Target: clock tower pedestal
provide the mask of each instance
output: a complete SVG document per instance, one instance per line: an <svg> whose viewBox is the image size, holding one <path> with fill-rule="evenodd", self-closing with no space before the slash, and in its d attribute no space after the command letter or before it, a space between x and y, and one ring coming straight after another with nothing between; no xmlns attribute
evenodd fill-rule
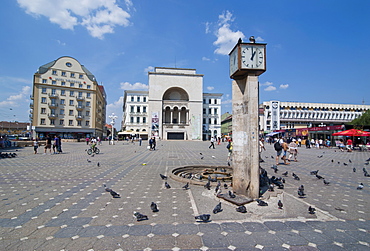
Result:
<svg viewBox="0 0 370 251"><path fill-rule="evenodd" d="M259 90L258 76L253 74L247 74L244 78L233 80L232 85L232 107L233 155L233 191L240 195L244 195L251 199L255 199L259 197L259 133L258 112Z"/></svg>

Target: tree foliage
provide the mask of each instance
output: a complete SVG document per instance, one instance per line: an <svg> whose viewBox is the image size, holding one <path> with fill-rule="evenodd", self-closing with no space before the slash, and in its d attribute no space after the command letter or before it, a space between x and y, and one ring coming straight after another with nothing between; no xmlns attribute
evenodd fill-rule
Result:
<svg viewBox="0 0 370 251"><path fill-rule="evenodd" d="M363 115L355 119L348 124L350 124L356 126L367 126L365 125L369 126L370 124L370 110L367 110Z"/></svg>

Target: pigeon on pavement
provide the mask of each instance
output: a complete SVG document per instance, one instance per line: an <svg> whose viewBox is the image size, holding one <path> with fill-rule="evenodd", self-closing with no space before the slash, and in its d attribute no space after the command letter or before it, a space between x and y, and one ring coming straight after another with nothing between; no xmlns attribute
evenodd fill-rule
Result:
<svg viewBox="0 0 370 251"><path fill-rule="evenodd" d="M208 222L210 218L210 214L201 214L203 215L195 216L195 220L196 219L203 222Z"/></svg>
<svg viewBox="0 0 370 251"><path fill-rule="evenodd" d="M216 214L223 211L223 209L221 207L221 202L219 202L215 207L213 210L213 213Z"/></svg>
<svg viewBox="0 0 370 251"><path fill-rule="evenodd" d="M247 213L246 207L243 205L242 205L236 208L237 213L238 212L243 213Z"/></svg>
<svg viewBox="0 0 370 251"><path fill-rule="evenodd" d="M357 190L362 190L364 186L363 183L360 183L357 188Z"/></svg>
<svg viewBox="0 0 370 251"><path fill-rule="evenodd" d="M154 202L152 202L150 206L150 207L153 213L154 212L158 212L159 211L156 203Z"/></svg>
<svg viewBox="0 0 370 251"><path fill-rule="evenodd" d="M133 215L136 219L138 221L148 220L148 216L146 215L144 215L138 212L134 212L134 215Z"/></svg>
<svg viewBox="0 0 370 251"><path fill-rule="evenodd" d="M166 181L165 183L165 187L168 189L172 188L171 187Z"/></svg>
<svg viewBox="0 0 370 251"><path fill-rule="evenodd" d="M167 176L166 176L162 174L160 174L160 176L162 179L163 180L167 180Z"/></svg>
<svg viewBox="0 0 370 251"><path fill-rule="evenodd" d="M281 209L283 208L283 204L280 199L278 202L278 208Z"/></svg>
<svg viewBox="0 0 370 251"><path fill-rule="evenodd" d="M309 205L308 212L309 210L309 214L315 214L316 209L310 206Z"/></svg>

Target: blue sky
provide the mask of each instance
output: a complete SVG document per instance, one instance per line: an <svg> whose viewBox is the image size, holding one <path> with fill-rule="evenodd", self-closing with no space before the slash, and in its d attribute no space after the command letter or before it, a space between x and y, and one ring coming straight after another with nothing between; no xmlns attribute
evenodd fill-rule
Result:
<svg viewBox="0 0 370 251"><path fill-rule="evenodd" d="M231 81L229 77L228 54L241 36L246 42L251 34L260 42L267 43L267 71L260 76L260 102L271 100L310 102L358 104L370 104L370 1L362 0L315 0L307 1L286 0L244 1L198 0L88 0L83 1L67 0L4 0L0 9L1 31L0 49L0 120L28 122L29 106L33 75L40 66L63 56L70 56L76 59L94 74L98 81L104 85L108 97L107 116L113 112L121 118L122 114L122 96L125 89L146 90L148 83L147 72L157 67L195 68L199 74L204 74L203 92L223 93L222 112L231 112Z"/></svg>

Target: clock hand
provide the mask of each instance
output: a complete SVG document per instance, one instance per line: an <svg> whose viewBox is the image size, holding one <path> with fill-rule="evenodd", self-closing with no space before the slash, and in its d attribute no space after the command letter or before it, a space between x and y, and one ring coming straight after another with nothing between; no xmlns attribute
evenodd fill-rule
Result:
<svg viewBox="0 0 370 251"><path fill-rule="evenodd" d="M253 60L253 59L256 53L256 51L253 52L253 47L252 49L252 55L250 59L252 62Z"/></svg>

